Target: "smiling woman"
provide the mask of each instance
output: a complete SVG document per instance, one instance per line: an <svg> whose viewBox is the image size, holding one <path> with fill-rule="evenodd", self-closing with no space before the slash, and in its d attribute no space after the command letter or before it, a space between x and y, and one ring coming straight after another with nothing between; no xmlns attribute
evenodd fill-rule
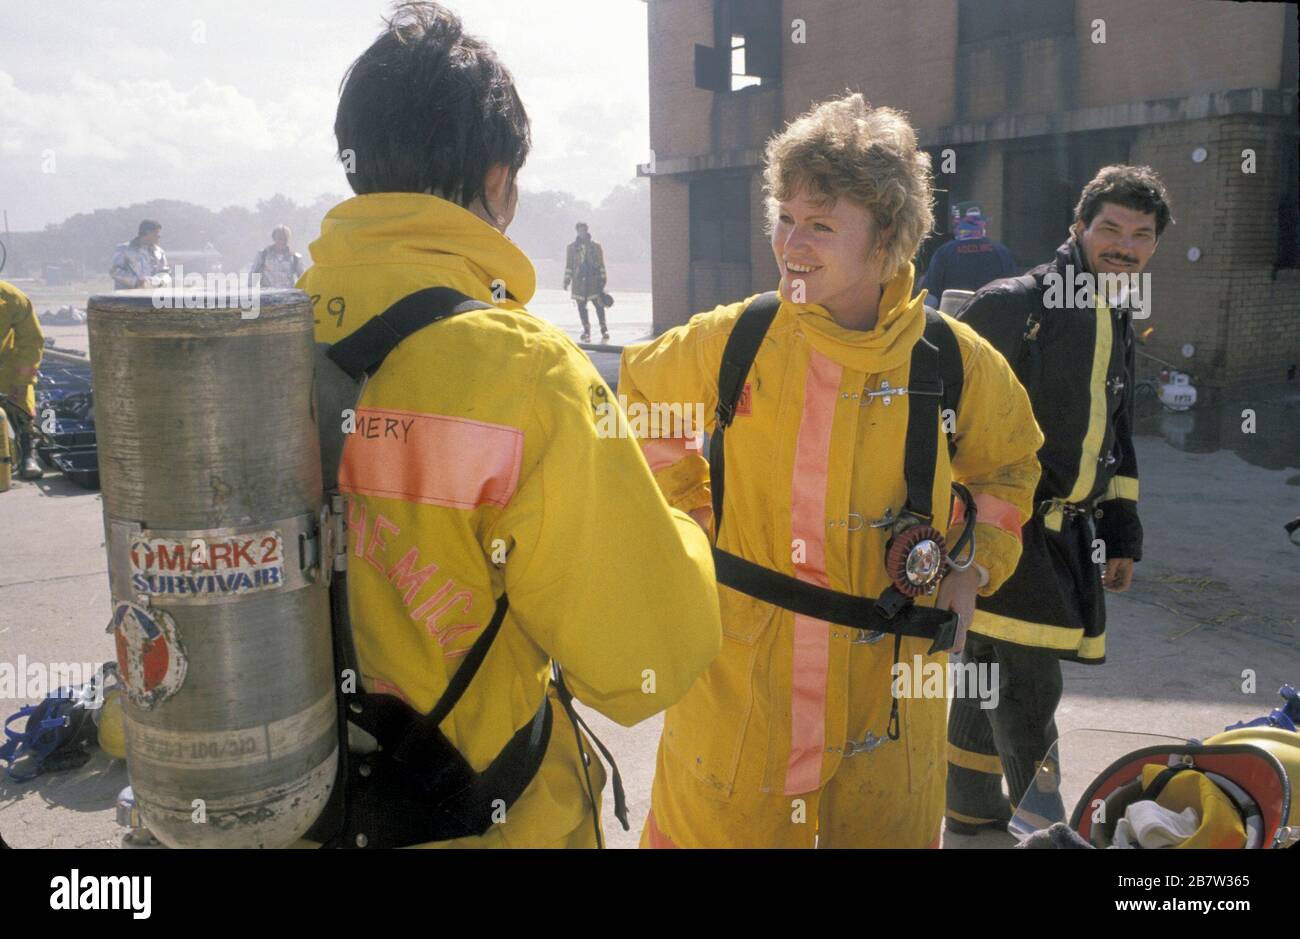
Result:
<svg viewBox="0 0 1300 939"><path fill-rule="evenodd" d="M380 741L380 756L354 754L340 741L341 793L308 838L329 844L524 847L603 845L599 796L606 777L573 699L630 726L679 698L717 650L721 630L706 538L686 515L670 512L636 444L624 435L601 436L599 403L611 395L589 360L568 338L525 308L534 296L537 272L521 248L505 235L518 200L514 179L530 150L530 124L512 75L490 45L466 31L456 14L436 2L401 4L346 76L335 125L340 154L356 196L330 210L311 249L315 263L299 283L323 311L315 335L365 388L346 387L356 410L338 461L324 467L347 501L350 562L346 595L336 586L337 630L354 644L362 685L343 713ZM385 728L363 726L369 715L390 713ZM615 813L624 812L620 777L615 769Z"/></svg>
<svg viewBox="0 0 1300 939"><path fill-rule="evenodd" d="M915 132L902 114L889 108L871 108L859 93L826 103L800 118L768 145L764 178L769 195L768 226L784 293L797 301L824 305L839 324L851 329L870 329L874 324L882 285L909 263L924 235L931 228L933 199L929 155L917 149ZM835 140L853 143L835 146Z"/></svg>
<svg viewBox="0 0 1300 939"><path fill-rule="evenodd" d="M1041 440L1025 394L1002 359L968 328L926 310L913 292L912 256L932 221L929 161L903 114L851 95L816 106L768 144L765 177L772 247L782 276L777 291L705 312L649 344L624 351L620 387L630 410L680 401L701 401L712 437L709 458L643 435L642 448L667 499L713 532L724 640L722 653L666 717L642 845L660 847L925 847L935 843L943 810L942 746L947 707L915 684L895 698L888 692L892 662L939 668L971 619L976 592L990 593L1011 573L1020 555L1019 527L1029 513ZM961 543L971 529L950 510L951 482L968 486L977 510L978 556L943 547ZM962 444L953 450L938 444L946 426Z"/></svg>

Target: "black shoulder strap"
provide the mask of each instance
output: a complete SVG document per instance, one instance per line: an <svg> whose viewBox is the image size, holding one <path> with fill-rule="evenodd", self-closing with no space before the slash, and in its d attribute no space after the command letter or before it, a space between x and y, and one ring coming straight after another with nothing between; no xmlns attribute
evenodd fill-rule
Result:
<svg viewBox="0 0 1300 939"><path fill-rule="evenodd" d="M739 316L725 346L720 366L715 430L710 440L709 457L715 539L721 527L725 477L724 434L734 417L745 383L762 341L778 312L781 301L779 294L774 291L757 296Z"/></svg>
<svg viewBox="0 0 1300 939"><path fill-rule="evenodd" d="M909 414L905 440L904 469L907 491L906 510L929 522L933 515L932 496L937 456L936 426L942 421L942 411L950 409L956 415L964 380L964 373L958 344L951 328L938 311L927 309L924 332L913 348L908 384ZM949 437L950 453L956 447Z"/></svg>
<svg viewBox="0 0 1300 939"><path fill-rule="evenodd" d="M937 310L928 310L927 321L924 333L925 337L937 347L939 354L938 360L941 378L943 382L942 406L945 411L951 410L955 415L958 410L964 383L964 368L958 343L951 327Z"/></svg>
<svg viewBox="0 0 1300 939"><path fill-rule="evenodd" d="M931 653L952 647L957 627L956 616L947 611L916 607L901 592L875 599L834 592L763 567L714 546L713 553L719 582L763 601L822 619L859 629L933 639ZM904 461L908 493L907 509L929 519L937 453L937 427L941 406L958 409L964 379L960 351L952 328L936 311L928 315L924 333L914 347L907 394L910 401ZM734 414L749 368L779 306L779 298L773 293L757 298L742 314L728 339L720 372L717 423L711 441L709 457L714 506L715 534L720 528L724 482L723 435Z"/></svg>
<svg viewBox="0 0 1300 939"><path fill-rule="evenodd" d="M491 305L473 299L449 287L432 287L417 291L400 299L345 338L331 346L326 355L341 369L355 380L375 373L388 355L402 340L425 327L455 315L477 309L491 309ZM491 621L474 643L431 712L419 719L424 729L421 738L440 724L458 701L476 674L504 619L508 606L508 598L504 593L499 599ZM339 651L346 667L360 674L351 637L350 623L343 638L347 640ZM346 577L340 577L335 580L340 591L346 591ZM345 599L340 613L347 615Z"/></svg>
<svg viewBox="0 0 1300 939"><path fill-rule="evenodd" d="M434 287L417 291L402 298L326 351L326 356L355 381L376 372L390 352L404 339L428 325L470 310L492 308L489 304L474 300L452 288ZM412 745L419 745L444 720L475 676L504 619L509 604L504 593L499 599L492 618L454 674L447 688L429 714L421 716L418 723L421 730L413 735ZM346 573L338 572L331 583L336 658L342 669L351 669L354 675L361 675L351 639L351 627L348 615Z"/></svg>
<svg viewBox="0 0 1300 939"><path fill-rule="evenodd" d="M456 290L446 287L433 287L417 291L398 300L382 313L372 318L348 336L333 344L326 355L356 381L364 375L373 375L390 352L404 339L423 328L448 317L472 310L492 308L490 304L474 300Z"/></svg>
<svg viewBox="0 0 1300 939"><path fill-rule="evenodd" d="M481 667L510 607L507 595L501 594L486 629L477 638L430 712L422 715L398 699L385 694L369 695L340 686L337 694L339 758L334 790L308 837L334 845L352 822L355 801L349 787L348 723L355 723L391 749L393 759L427 772L465 776L460 791L438 806L444 815L456 808L463 818L444 819L432 828L407 830L398 845L483 833L480 827L465 820L488 816L479 804L485 795L512 804L535 774L545 753L550 731L550 708L545 695L535 718L519 730L488 768L477 776L438 728L462 697ZM404 297L323 353L355 383L379 370L387 355L405 338L427 326L462 312L492 307L450 288L433 286ZM336 679L350 671L358 683L361 675L352 636L346 570L335 571L330 584L331 627ZM358 383L350 392L353 405L360 390Z"/></svg>

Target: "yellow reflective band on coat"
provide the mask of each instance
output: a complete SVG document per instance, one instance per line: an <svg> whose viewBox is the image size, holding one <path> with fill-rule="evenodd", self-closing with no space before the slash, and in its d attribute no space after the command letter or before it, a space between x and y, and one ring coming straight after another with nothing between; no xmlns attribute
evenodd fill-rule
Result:
<svg viewBox="0 0 1300 939"><path fill-rule="evenodd" d="M1002 640L1026 646L1074 652L1078 658L1088 660L1100 660L1105 658L1105 634L1092 637L1085 636L1081 627L1069 627L1035 623L976 609L970 632L989 638Z"/></svg>
<svg viewBox="0 0 1300 939"><path fill-rule="evenodd" d="M1094 486L1101 447L1104 441L1108 419L1107 396L1106 384L1112 348L1111 312L1100 298L1095 312L1096 318L1095 340L1090 381L1090 395L1091 401L1088 428L1081 446L1079 471L1073 487L1064 502L1081 503L1088 497Z"/></svg>
<svg viewBox="0 0 1300 939"><path fill-rule="evenodd" d="M1106 501L1114 499L1123 499L1137 502L1139 495L1139 482L1136 478L1120 476L1116 476L1111 479L1100 501Z"/></svg>
<svg viewBox="0 0 1300 939"><path fill-rule="evenodd" d="M1080 642L1076 654L1080 659L1095 660L1105 659L1106 650L1105 633L1092 637L1085 636Z"/></svg>
<svg viewBox="0 0 1300 939"><path fill-rule="evenodd" d="M1073 628L1029 622L976 609L970 631L989 638L1000 639L1028 646L1064 650L1078 649L1083 633L1082 627Z"/></svg>
<svg viewBox="0 0 1300 939"><path fill-rule="evenodd" d="M981 754L961 748L949 742L947 755L948 763L971 771L1000 776L1003 772L1000 758L995 754Z"/></svg>

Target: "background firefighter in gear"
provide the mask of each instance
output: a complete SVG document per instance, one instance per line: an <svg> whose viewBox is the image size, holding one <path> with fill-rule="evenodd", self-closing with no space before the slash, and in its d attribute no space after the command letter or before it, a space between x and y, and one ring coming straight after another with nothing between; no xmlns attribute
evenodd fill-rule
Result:
<svg viewBox="0 0 1300 939"><path fill-rule="evenodd" d="M23 412L10 414L19 448L13 460L21 479L38 479L43 475L29 427L36 418L35 386L39 366L43 356L44 336L31 302L18 288L7 282L0 281L0 393L8 398L10 410Z"/></svg>
<svg viewBox="0 0 1300 939"><path fill-rule="evenodd" d="M986 710L955 700L949 725L948 829L963 834L1004 826L1042 759L1057 737L1054 714L1062 692L1061 659L1098 664L1105 660L1105 609L1103 589L1126 591L1142 551L1142 528L1137 515L1138 475L1132 436L1135 392L1133 313L1124 305L1134 298L1108 297L1094 289L1095 305L1058 304L1052 297L1076 296L1076 278L1108 274L1137 275L1146 267L1171 216L1164 184L1149 167L1106 166L1083 190L1067 242L1058 249L1055 259L1019 277L991 283L970 300L958 317L994 345L1014 366L1029 395L1046 441L1038 455L1044 471L1035 498L1036 512L1024 531L1024 555L1014 575L994 596L980 602L963 661L1000 664L1001 695L997 708ZM1002 796L1001 776L1006 775L1011 804Z"/></svg>
<svg viewBox="0 0 1300 939"><path fill-rule="evenodd" d="M929 164L904 116L887 108L871 109L858 94L820 104L768 144L765 178L774 255L781 271L780 306L759 348L727 435L728 478L718 547L771 570L857 597L878 597L890 582L883 563L887 534L869 523L900 507L907 488L902 469L912 358L926 324L922 298L912 298L912 254L933 220ZM666 717L642 845L671 847L925 847L938 842L944 783L942 749L947 703L942 697L899 699L900 732L891 740L891 663L947 662L923 639L875 636L784 609L721 585L723 652ZM933 429L935 527L960 532L948 513L951 480L963 481L975 495L978 512L976 565L946 576L939 591L920 603L954 610L968 623L977 590L989 594L1012 572L1020 554L1019 534L1039 472L1034 455L1041 441L1026 396L1003 359L967 328L947 318L965 374L951 462L938 418ZM620 388L632 404L700 401L712 416L718 401L719 363L746 300L703 313L651 343L624 352ZM669 502L710 527L712 491L708 463L681 440L645 439L642 447Z"/></svg>
<svg viewBox="0 0 1300 939"><path fill-rule="evenodd" d="M293 287L304 272L305 266L301 254L292 250L289 244L292 234L288 225L279 224L271 232L272 244L260 250L250 268L250 274L261 274L261 287L276 288Z"/></svg>
<svg viewBox="0 0 1300 939"><path fill-rule="evenodd" d="M365 689L398 695L423 714L439 698L505 592L510 611L476 677L441 728L455 748L480 772L550 696L554 727L542 766L504 819L481 837L438 842L437 846L594 847L604 775L590 743L570 722L547 681L553 659L562 664L569 689L579 700L630 726L678 700L720 647L719 613L707 538L685 513L669 508L633 438L600 434L594 402L611 396L587 357L564 334L523 307L536 291L534 266L504 233L516 212L516 176L530 149L529 121L510 74L487 44L463 33L457 16L432 3L403 6L348 73L335 124L338 147L357 156L349 181L357 195L328 212L300 288L319 298L317 340L334 345L402 297L431 286L446 286L492 306L425 327L400 343L364 387L339 474L347 502L350 608L356 650ZM580 748L591 756L588 781Z"/></svg>
<svg viewBox="0 0 1300 939"><path fill-rule="evenodd" d="M579 222L576 226L577 238L566 247L566 267L564 277L564 288L571 288L571 296L576 302L583 328L581 339L585 342L591 339L591 331L587 308L589 300L595 306L601 329L602 341L609 340L605 311L607 303L605 299L606 272L602 246L592 239L586 222Z"/></svg>
<svg viewBox="0 0 1300 939"><path fill-rule="evenodd" d="M987 236L987 219L980 204L975 202L961 202L954 205L950 221L953 238L938 249L931 260L922 284L927 292L926 304L938 308L945 290L952 289L976 291L996 279L1014 275L1017 269L1010 251L1002 244Z"/></svg>
<svg viewBox="0 0 1300 939"><path fill-rule="evenodd" d="M162 225L155 220L145 219L140 222L137 236L130 241L120 244L116 247L110 272L116 289L127 289L168 286L171 282L171 274L166 255L160 244Z"/></svg>

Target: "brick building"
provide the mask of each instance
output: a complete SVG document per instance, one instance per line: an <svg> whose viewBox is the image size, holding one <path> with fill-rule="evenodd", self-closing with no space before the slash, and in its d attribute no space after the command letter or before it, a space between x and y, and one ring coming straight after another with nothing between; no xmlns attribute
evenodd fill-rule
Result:
<svg viewBox="0 0 1300 939"><path fill-rule="evenodd" d="M766 139L816 101L850 90L909 113L936 170L936 216L943 231L950 202L977 199L991 217L990 234L1007 245L1024 268L1043 262L1063 239L1080 189L1102 164L1149 163L1168 183L1177 223L1166 230L1152 264L1152 313L1147 352L1183 365L1209 387L1293 379L1300 364L1300 260L1297 177L1297 5L1204 0L714 0L648 0L651 162L638 170L651 178L653 291L656 332L683 322L695 312L775 286L778 274L763 227L761 160ZM932 238L921 250L921 266L939 239Z"/></svg>

